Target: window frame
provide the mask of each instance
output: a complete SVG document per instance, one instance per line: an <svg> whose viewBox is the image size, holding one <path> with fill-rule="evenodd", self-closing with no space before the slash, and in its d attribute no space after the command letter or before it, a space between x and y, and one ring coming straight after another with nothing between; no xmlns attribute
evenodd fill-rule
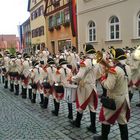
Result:
<svg viewBox="0 0 140 140"><path fill-rule="evenodd" d="M111 16L109 20L109 40L111 41L116 40L120 40L120 21L118 17L116 16ZM112 39L111 35L113 31L113 37L114 36ZM112 24L111 21L114 20L114 22ZM112 32L111 29L113 26L113 30ZM118 25L118 28L119 26L118 30L116 29ZM117 37L117 32L118 34L119 37ZM115 21L116 19L119 21Z"/></svg>
<svg viewBox="0 0 140 140"><path fill-rule="evenodd" d="M96 42L97 38L96 31L96 25L94 21L89 21L88 24L88 28L87 35L88 33L87 38L88 42ZM92 28L91 26L90 28L90 24L93 24ZM90 40L90 35L91 37L92 40ZM90 34L91 31L91 36Z"/></svg>
<svg viewBox="0 0 140 140"><path fill-rule="evenodd" d="M140 38L140 10L137 15L137 38Z"/></svg>

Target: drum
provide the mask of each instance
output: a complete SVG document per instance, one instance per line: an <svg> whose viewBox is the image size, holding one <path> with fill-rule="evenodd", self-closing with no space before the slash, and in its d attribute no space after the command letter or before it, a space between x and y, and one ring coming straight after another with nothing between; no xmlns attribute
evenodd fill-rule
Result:
<svg viewBox="0 0 140 140"><path fill-rule="evenodd" d="M6 68L4 67L2 67L2 71L5 73L6 72Z"/></svg>
<svg viewBox="0 0 140 140"><path fill-rule="evenodd" d="M56 93L64 93L64 89L63 85L60 85L56 83L54 86L54 89Z"/></svg>
<svg viewBox="0 0 140 140"><path fill-rule="evenodd" d="M77 85L72 84L68 84L68 85L64 87L64 100L69 103L75 102L76 101L76 97Z"/></svg>
<svg viewBox="0 0 140 140"><path fill-rule="evenodd" d="M50 89L51 87L50 83L46 81L42 83L42 84L45 90L46 89Z"/></svg>
<svg viewBox="0 0 140 140"><path fill-rule="evenodd" d="M13 77L17 77L19 75L18 72L10 72L9 75Z"/></svg>
<svg viewBox="0 0 140 140"><path fill-rule="evenodd" d="M25 78L24 74L20 74L21 81L22 80L26 79Z"/></svg>

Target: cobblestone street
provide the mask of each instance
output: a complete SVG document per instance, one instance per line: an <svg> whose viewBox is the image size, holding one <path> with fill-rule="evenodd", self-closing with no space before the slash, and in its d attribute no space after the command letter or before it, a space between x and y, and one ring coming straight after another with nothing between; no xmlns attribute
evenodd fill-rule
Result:
<svg viewBox="0 0 140 140"><path fill-rule="evenodd" d="M51 97L49 101L49 105L48 109L41 109L39 105L39 96L38 94L38 99L36 104L32 104L29 99L22 99L20 95L16 96L7 89L4 89L2 83L0 86L0 140L92 140L93 138L93 134L87 131L86 127L90 124L89 115L88 110L85 111L83 116L81 128L73 128L70 124L68 119L67 118L67 105L65 101L62 101L60 107L60 112L58 117L52 116L51 111L53 108L53 101ZM134 97L132 101L131 119L128 125L129 127L129 139L132 140L140 140L140 108L135 107L136 103L140 100L139 99L138 91L136 91ZM120 133L117 125L115 125L111 127L111 131L109 135L109 139L112 140L120 140ZM100 134L101 129L100 124L98 121L98 115L97 118L97 134ZM100 109L100 105L99 105L97 113L98 114ZM74 119L75 117L75 113L76 113L75 109L75 105L74 108ZM98 87L100 93L100 87Z"/></svg>

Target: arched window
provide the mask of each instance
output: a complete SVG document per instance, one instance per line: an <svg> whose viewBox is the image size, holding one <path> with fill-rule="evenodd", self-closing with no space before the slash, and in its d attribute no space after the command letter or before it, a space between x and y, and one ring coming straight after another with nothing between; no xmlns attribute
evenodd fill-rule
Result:
<svg viewBox="0 0 140 140"><path fill-rule="evenodd" d="M137 33L139 34L137 34L139 38L140 36L140 11L137 17Z"/></svg>
<svg viewBox="0 0 140 140"><path fill-rule="evenodd" d="M118 17L114 16L110 18L109 22L110 36L109 35L110 40L116 40L120 38L120 27L119 23L120 25Z"/></svg>
<svg viewBox="0 0 140 140"><path fill-rule="evenodd" d="M96 41L96 30L95 23L92 21L90 21L88 25L88 41L91 42L92 42Z"/></svg>

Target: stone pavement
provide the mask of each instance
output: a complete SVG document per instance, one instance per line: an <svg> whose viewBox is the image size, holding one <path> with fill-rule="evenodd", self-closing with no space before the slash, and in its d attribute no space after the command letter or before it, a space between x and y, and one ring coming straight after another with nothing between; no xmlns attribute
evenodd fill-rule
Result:
<svg viewBox="0 0 140 140"><path fill-rule="evenodd" d="M29 99L22 99L20 95L16 96L7 89L4 89L2 84L0 84L0 140L92 140L93 138L93 134L87 131L86 128L90 123L89 114L88 108L86 111L85 110L82 120L81 124L81 128L73 128L70 124L68 119L67 118L67 105L65 101L62 101L60 107L60 112L58 117L52 116L51 111L53 108L53 103L52 96L49 101L49 105L48 109L41 109L39 105L39 96L38 94L38 99L36 104L32 104ZM139 99L138 91L136 91L134 97L132 101L131 119L128 125L129 127L129 140L140 140L140 108L136 107L135 106ZM120 133L118 127L118 125L115 125L111 127L111 131L109 135L109 140L120 140ZM101 129L101 125L98 121L98 115L97 118L97 134L100 134ZM99 113L100 107L100 102L98 107L97 114ZM75 107L75 103L74 105L74 118L76 114ZM101 94L101 89L99 85L98 90Z"/></svg>

